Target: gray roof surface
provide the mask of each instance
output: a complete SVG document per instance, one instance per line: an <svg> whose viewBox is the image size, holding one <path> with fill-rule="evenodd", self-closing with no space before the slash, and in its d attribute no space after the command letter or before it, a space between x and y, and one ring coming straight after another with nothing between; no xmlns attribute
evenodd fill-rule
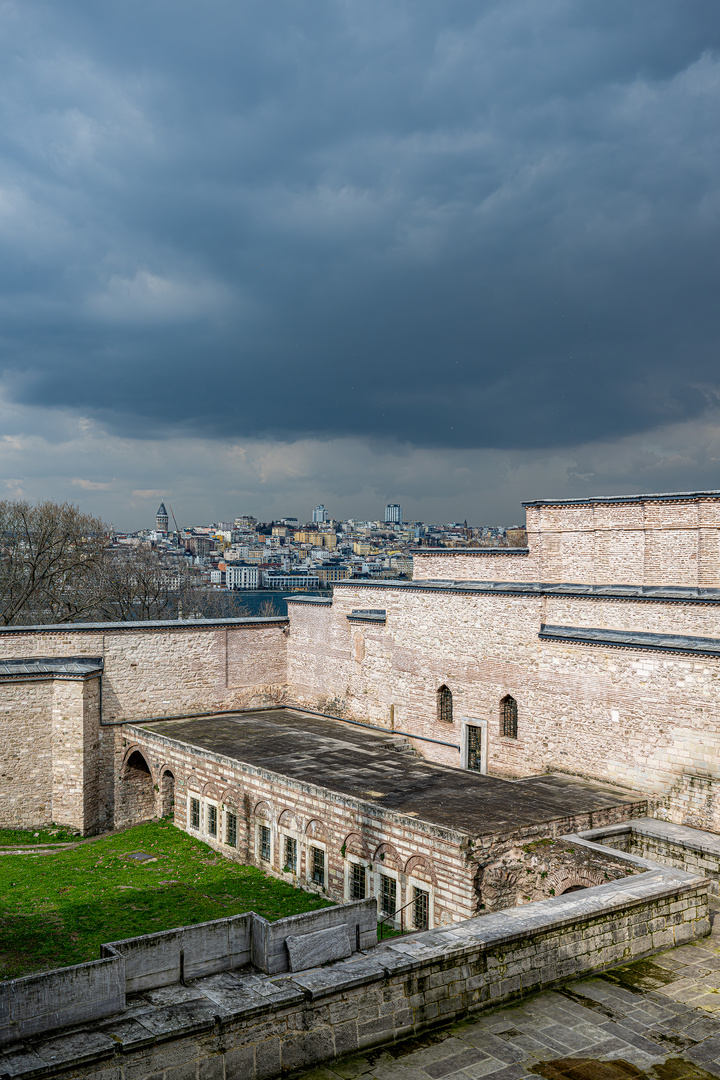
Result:
<svg viewBox="0 0 720 1080"><path fill-rule="evenodd" d="M29 675L33 676L52 675L83 676L103 671L103 659L99 657L59 657L57 658L31 658L9 659L0 661L0 676L8 676Z"/></svg>
<svg viewBox="0 0 720 1080"><path fill-rule="evenodd" d="M712 656L720 656L720 639L703 637L634 631L630 632L604 629L542 624L539 635L542 640L552 640L584 644L620 646L657 651L689 653Z"/></svg>
<svg viewBox="0 0 720 1080"><path fill-rule="evenodd" d="M437 764L391 750L392 734L288 709L280 709L235 715L222 713L210 718L163 721L134 725L177 741L292 778L379 805L393 811L474 836L517 829L644 799L613 787L560 775L544 775L514 782Z"/></svg>
<svg viewBox="0 0 720 1080"><path fill-rule="evenodd" d="M0 627L0 634L8 634L12 635L29 632L43 632L50 633L58 631L89 632L128 631L148 629L183 629L192 628L202 630L209 630L232 625L287 623L287 616L274 616L272 617L241 617L221 619L177 620L118 621L95 623L82 622L54 624L14 625Z"/></svg>
<svg viewBox="0 0 720 1080"><path fill-rule="evenodd" d="M720 498L720 490L638 494L634 495L602 496L582 498L558 499L546 499L522 502L522 507L563 506L623 503L645 502L652 501L680 501L713 498Z"/></svg>
<svg viewBox="0 0 720 1080"><path fill-rule="evenodd" d="M434 579L408 581L384 579L374 581L350 580L335 582L336 587L353 587L357 586L402 589L407 591L452 592L471 594L528 595L548 595L621 600L675 601L690 603L720 603L720 588L700 588L689 586L662 586L610 584L560 583Z"/></svg>

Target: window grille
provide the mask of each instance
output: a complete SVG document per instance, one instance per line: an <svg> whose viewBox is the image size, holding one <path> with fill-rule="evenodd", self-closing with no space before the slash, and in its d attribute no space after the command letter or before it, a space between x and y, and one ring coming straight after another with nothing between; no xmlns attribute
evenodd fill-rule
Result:
<svg viewBox="0 0 720 1080"><path fill-rule="evenodd" d="M190 803L190 827L198 831L200 827L200 804L199 799L191 798Z"/></svg>
<svg viewBox="0 0 720 1080"><path fill-rule="evenodd" d="M413 891L413 920L415 929L420 930L428 930L429 897L429 893L414 886Z"/></svg>
<svg viewBox="0 0 720 1080"><path fill-rule="evenodd" d="M385 875L381 875L381 914L384 916L394 916L396 911L397 901L397 883L395 879Z"/></svg>
<svg viewBox="0 0 720 1080"><path fill-rule="evenodd" d="M288 872L297 873L297 839L285 836L285 847L284 870Z"/></svg>
<svg viewBox="0 0 720 1080"><path fill-rule="evenodd" d="M312 862L311 879L313 883L324 886L325 882L325 854L323 850L318 848L312 847Z"/></svg>
<svg viewBox="0 0 720 1080"><path fill-rule="evenodd" d="M350 886L351 900L361 900L366 898L366 871L365 867L356 863L350 863L351 874L350 879Z"/></svg>
<svg viewBox="0 0 720 1080"><path fill-rule="evenodd" d="M518 719L517 702L512 696L508 695L501 700L501 734L503 737L516 739L518 732Z"/></svg>
<svg viewBox="0 0 720 1080"><path fill-rule="evenodd" d="M261 860L269 862L271 855L270 828L264 825L260 825L259 828L260 850L260 856Z"/></svg>
<svg viewBox="0 0 720 1080"><path fill-rule="evenodd" d="M207 833L212 836L217 836L217 809L214 805L208 804L207 809Z"/></svg>
<svg viewBox="0 0 720 1080"><path fill-rule="evenodd" d="M226 814L226 842L228 846L237 847L237 817L235 813L228 811Z"/></svg>
<svg viewBox="0 0 720 1080"><path fill-rule="evenodd" d="M438 721L452 723L453 721L453 705L452 694L448 687L444 685L437 690L437 717Z"/></svg>

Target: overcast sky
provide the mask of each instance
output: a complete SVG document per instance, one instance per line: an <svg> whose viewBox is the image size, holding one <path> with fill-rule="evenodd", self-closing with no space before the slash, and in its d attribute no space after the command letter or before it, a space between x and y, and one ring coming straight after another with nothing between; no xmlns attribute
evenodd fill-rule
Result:
<svg viewBox="0 0 720 1080"><path fill-rule="evenodd" d="M13 497L70 499L124 528L150 524L160 497L170 501L181 524L245 514L307 517L317 501L337 516L378 517L387 501L401 501L406 517L508 524L522 520L522 499L720 487L720 6L716 0L231 0L63 0L62 4L0 0L0 351L0 489Z"/></svg>

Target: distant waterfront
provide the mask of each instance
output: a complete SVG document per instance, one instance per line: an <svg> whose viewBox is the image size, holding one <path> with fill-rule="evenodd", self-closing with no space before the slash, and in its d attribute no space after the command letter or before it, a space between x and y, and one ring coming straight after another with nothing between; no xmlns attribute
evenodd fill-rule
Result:
<svg viewBox="0 0 720 1080"><path fill-rule="evenodd" d="M286 597L301 596L307 596L332 597L332 590L323 591L293 592L288 590L282 591L258 590L239 590L225 593L234 606L253 616L261 614L261 607L272 602L278 615L287 615Z"/></svg>

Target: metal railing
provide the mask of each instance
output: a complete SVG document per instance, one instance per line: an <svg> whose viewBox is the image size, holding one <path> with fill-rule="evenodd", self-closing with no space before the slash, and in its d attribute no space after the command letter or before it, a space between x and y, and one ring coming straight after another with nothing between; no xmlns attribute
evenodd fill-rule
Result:
<svg viewBox="0 0 720 1080"><path fill-rule="evenodd" d="M391 920L395 920L398 914L400 914L400 934L405 933L404 924L404 912L407 907L416 903L417 898L415 896L400 908L396 908L392 914L387 915L378 922L379 934L379 940L382 941L383 935L382 929L383 925ZM427 927L420 928L416 927L413 929L427 929Z"/></svg>

